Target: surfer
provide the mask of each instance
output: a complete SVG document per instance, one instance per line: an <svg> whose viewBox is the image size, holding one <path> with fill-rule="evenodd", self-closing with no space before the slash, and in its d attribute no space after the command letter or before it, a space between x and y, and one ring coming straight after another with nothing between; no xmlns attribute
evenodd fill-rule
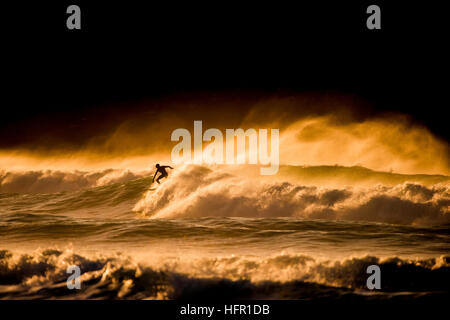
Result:
<svg viewBox="0 0 450 320"><path fill-rule="evenodd" d="M157 169L153 177L153 179L152 183L154 183L155 178L159 171L160 174L158 178L156 180L157 183L160 184L159 180L163 178L169 177L168 176L168 172L167 174L166 168L174 169L170 166L161 166L158 164L156 164L156 167Z"/></svg>

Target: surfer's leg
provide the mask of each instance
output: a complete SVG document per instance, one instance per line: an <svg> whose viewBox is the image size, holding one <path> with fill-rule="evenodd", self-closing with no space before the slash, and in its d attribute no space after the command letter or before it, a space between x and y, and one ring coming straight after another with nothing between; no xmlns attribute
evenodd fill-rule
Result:
<svg viewBox="0 0 450 320"><path fill-rule="evenodd" d="M161 174L156 180L158 184L160 184L159 180L163 178L165 178L169 175L165 174Z"/></svg>

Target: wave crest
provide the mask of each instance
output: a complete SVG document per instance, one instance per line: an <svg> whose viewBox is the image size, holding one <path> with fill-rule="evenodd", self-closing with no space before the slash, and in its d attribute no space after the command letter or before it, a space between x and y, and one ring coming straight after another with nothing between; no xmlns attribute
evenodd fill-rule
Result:
<svg viewBox="0 0 450 320"><path fill-rule="evenodd" d="M182 168L155 190L149 190L133 209L146 217L159 218L178 218L211 216L232 217L301 217L313 219L323 219L379 222L410 225L433 225L450 223L450 187L446 182L428 187L417 183L407 182L393 186L378 185L366 188L358 187L326 188L279 181L269 182L235 175L201 166L188 166Z"/></svg>
<svg viewBox="0 0 450 320"><path fill-rule="evenodd" d="M81 256L69 250L63 251L49 249L31 254L19 254L0 250L0 298L6 299L19 298L134 299L184 299L188 298L223 299L288 298L292 299L334 298L343 294L358 294L362 290L367 293L366 283L367 275L366 270L369 265L376 264L380 266L382 277L382 288L379 293L387 298L391 292L408 292L412 294L441 293L448 294L447 284L450 279L450 258L446 257L417 260L405 260L395 257L382 259L370 256L355 258L349 258L339 261L319 260L303 255L280 255L262 258L237 257L205 258L180 263L163 261L158 265L150 265L146 262L140 263L119 254L107 256ZM81 290L68 290L66 286L67 276L66 270L69 265L78 265L81 270Z"/></svg>
<svg viewBox="0 0 450 320"><path fill-rule="evenodd" d="M5 172L0 171L0 193L53 193L67 191L74 191L87 188L103 186L109 184L126 182L143 177L146 173L142 172L138 173L134 173L127 170L122 170L109 169L97 172L83 172L81 171L67 172L47 170L39 171L15 172Z"/></svg>

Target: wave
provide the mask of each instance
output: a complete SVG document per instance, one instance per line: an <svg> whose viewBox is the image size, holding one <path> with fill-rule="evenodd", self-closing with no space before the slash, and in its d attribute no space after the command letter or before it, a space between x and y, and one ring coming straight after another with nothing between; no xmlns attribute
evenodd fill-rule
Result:
<svg viewBox="0 0 450 320"><path fill-rule="evenodd" d="M437 184L429 187L417 183L407 182L393 186L377 185L368 188L356 187L327 188L280 181L270 181L254 178L242 177L202 166L188 166L179 170L169 179L155 190L147 191L143 198L135 205L134 210L145 217L160 218L185 218L214 216L227 217L300 217L314 219L365 221L412 225L435 225L450 223L450 185L446 183Z"/></svg>
<svg viewBox="0 0 450 320"><path fill-rule="evenodd" d="M315 299L319 298L337 299L350 295L367 296L372 292L366 289L367 267L373 264L379 264L382 276L382 287L376 296L380 298L389 298L400 293L412 296L422 296L426 294L449 294L448 284L450 279L450 257L445 257L416 260L404 260L394 257L383 259L371 256L344 259L339 261L325 260L317 260L309 256L299 255L279 255L262 258L231 257L194 259L193 261L174 262L166 261L152 265L146 262L137 262L118 253L110 256L83 256L68 250L48 249L30 254L13 253L5 250L0 251L0 299L47 298L76 299L260 299ZM81 267L81 290L68 290L66 286L67 277L66 268L72 264Z"/></svg>
<svg viewBox="0 0 450 320"><path fill-rule="evenodd" d="M133 172L129 170L117 169L106 169L106 170L90 172L79 171L68 172L47 170L35 171L0 171L0 194L5 193L34 194L66 192L99 187L117 183L122 183L144 178L151 174L147 171ZM431 186L442 183L450 183L450 177L442 175L410 174L401 174L375 171L362 167L322 166L301 166L281 165L278 175L273 177L287 181L301 182L305 184L322 185L330 186L335 185L370 185L379 184L391 186L407 182L412 182L426 186ZM227 171L224 166L217 166L221 172L226 172L244 177L259 175L259 166L242 165L240 166L230 166Z"/></svg>
<svg viewBox="0 0 450 320"><path fill-rule="evenodd" d="M149 173L143 172L134 173L128 170L122 170L108 169L97 172L83 172L81 171L67 172L47 170L41 171L11 172L0 171L0 193L52 193L70 191L75 191L83 189L130 181L141 178Z"/></svg>
<svg viewBox="0 0 450 320"><path fill-rule="evenodd" d="M248 166L214 167L188 165L177 168L158 188L148 189L152 182L147 172L134 172L110 169L98 172L62 172L58 171L0 172L0 206L4 214L70 214L75 211L84 216L91 212L105 216L127 216L134 215L133 211L142 217L161 218L233 217L292 217L316 219L378 222L394 224L430 226L450 223L450 189L449 176L404 175L374 172L365 168L323 167L300 167L284 166L280 168L280 175L275 177L262 177L256 174L259 168Z"/></svg>

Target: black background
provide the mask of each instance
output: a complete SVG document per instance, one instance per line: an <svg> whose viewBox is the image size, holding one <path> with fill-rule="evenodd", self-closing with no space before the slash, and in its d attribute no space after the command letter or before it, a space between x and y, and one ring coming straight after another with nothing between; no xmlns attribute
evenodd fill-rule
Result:
<svg viewBox="0 0 450 320"><path fill-rule="evenodd" d="M349 299L331 301L327 300L311 301L305 300L301 301L285 300L238 301L228 300L219 302L213 299L206 301L197 301L193 300L183 301L65 301L0 301L0 306L3 312L10 312L20 319L34 318L38 315L47 319L78 319L82 318L91 319L107 318L118 319L127 319L131 318L148 319L222 319L226 320L241 319L303 319L307 318L322 319L332 319L341 318L350 319L417 318L445 314L445 298L432 297L412 302L399 298L386 301L355 300ZM224 305L230 306L234 304L251 305L252 310L254 304L263 305L269 305L270 315L266 316L260 315L224 315ZM217 312L211 317L195 315L180 315L180 309L189 305L206 307L212 307L223 312Z"/></svg>
<svg viewBox="0 0 450 320"><path fill-rule="evenodd" d="M0 125L1 147L9 147L28 138L26 128L41 123L49 124L75 120L96 109L113 112L108 106L118 102L130 108L131 102L185 92L218 92L228 90L255 90L264 94L282 91L292 92L335 91L359 95L377 110L392 110L410 114L440 136L449 139L447 127L447 63L445 11L439 4L392 1L311 1L254 3L229 2L175 2L89 1L20 1L2 8L3 35L3 97ZM376 3L381 7L382 30L366 29L366 6ZM66 7L77 3L81 8L82 30L66 29Z"/></svg>

